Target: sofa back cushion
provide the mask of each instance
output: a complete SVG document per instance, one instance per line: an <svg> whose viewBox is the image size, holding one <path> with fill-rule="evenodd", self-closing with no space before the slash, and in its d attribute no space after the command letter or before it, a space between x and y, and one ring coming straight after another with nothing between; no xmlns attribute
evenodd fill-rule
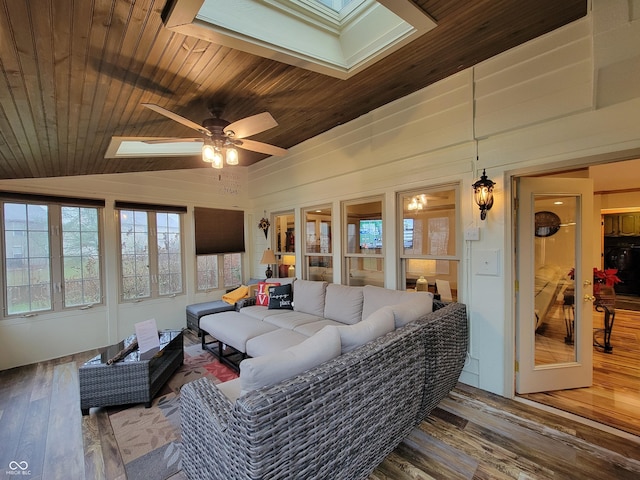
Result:
<svg viewBox="0 0 640 480"><path fill-rule="evenodd" d="M266 355L243 360L240 364L240 373L241 395L268 385L272 385L310 369L340 355L341 350L340 336L335 326L327 326L312 336L298 344L281 351Z"/></svg>
<svg viewBox="0 0 640 480"><path fill-rule="evenodd" d="M411 322L419 319L433 310L433 294L426 292L416 292L413 299L391 306L394 316L395 328L399 328L404 326ZM421 294L426 293L426 295Z"/></svg>
<svg viewBox="0 0 640 480"><path fill-rule="evenodd" d="M341 351L343 354L352 350L394 330L394 313L391 307L387 306L379 309L364 320L355 324L336 327L340 335L341 345Z"/></svg>
<svg viewBox="0 0 640 480"><path fill-rule="evenodd" d="M364 319L383 306L399 304L414 300L419 297L423 298L425 302L430 303L429 308L432 308L433 295L429 292L410 292L397 290L393 290L370 285L364 286L364 294L362 318Z"/></svg>
<svg viewBox="0 0 640 480"><path fill-rule="evenodd" d="M321 317L324 315L325 295L327 286L327 282L303 280L296 280L293 289L294 310L300 312L307 313Z"/></svg>
<svg viewBox="0 0 640 480"><path fill-rule="evenodd" d="M324 309L324 317L336 321L350 325L362 321L363 287L355 287L337 284L329 284L326 289Z"/></svg>

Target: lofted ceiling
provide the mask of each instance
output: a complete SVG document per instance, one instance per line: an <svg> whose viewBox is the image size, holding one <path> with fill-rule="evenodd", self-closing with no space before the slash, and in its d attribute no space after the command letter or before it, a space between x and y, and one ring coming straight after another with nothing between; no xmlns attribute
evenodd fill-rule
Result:
<svg viewBox="0 0 640 480"><path fill-rule="evenodd" d="M167 0L0 0L0 179L49 177L180 169L204 167L200 156L104 159L111 136L193 137L194 131L140 105L152 102L198 123L210 116L207 107L225 105L222 117L231 122L268 110L280 125L251 139L288 148L486 59L582 17L587 13L587 0L412 0L438 24L432 30L352 77L343 80L171 31L163 26L162 15ZM241 150L240 165L250 165L265 158L263 154Z"/></svg>

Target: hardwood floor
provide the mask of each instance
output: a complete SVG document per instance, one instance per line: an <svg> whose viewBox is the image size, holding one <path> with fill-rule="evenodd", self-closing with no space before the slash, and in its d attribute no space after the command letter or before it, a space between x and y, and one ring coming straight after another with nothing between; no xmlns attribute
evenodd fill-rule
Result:
<svg viewBox="0 0 640 480"><path fill-rule="evenodd" d="M460 385L440 405L370 476L370 480L463 479L605 478L628 479L640 477L640 437L614 435L550 413L464 385ZM102 409L92 409L91 414L84 417L80 414L77 370L79 365L97 353L93 351L0 372L0 475L12 476L9 466L11 462L27 462L30 476L20 478L44 479L126 479L125 472L106 411ZM186 344L198 343L197 338L188 332L185 336Z"/></svg>
<svg viewBox="0 0 640 480"><path fill-rule="evenodd" d="M613 353L605 353L599 348L594 348L593 365L593 387L522 395L524 398L587 418L591 420L640 436L640 312L617 309L611 340ZM561 339L564 335L564 327L544 331L546 335L555 336ZM602 313L594 313L594 326L602 325ZM557 351L554 356L562 356ZM563 341L558 341L559 346ZM547 351L547 356L552 355Z"/></svg>

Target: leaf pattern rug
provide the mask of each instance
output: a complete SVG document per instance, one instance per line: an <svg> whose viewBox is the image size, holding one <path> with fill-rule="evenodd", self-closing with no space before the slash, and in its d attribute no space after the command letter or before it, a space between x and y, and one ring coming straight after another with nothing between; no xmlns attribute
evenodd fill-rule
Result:
<svg viewBox="0 0 640 480"><path fill-rule="evenodd" d="M128 480L164 480L169 478L176 480L186 478L182 472L181 458L180 417L179 399L180 389L184 384L207 375L215 384L236 378L237 374L227 367L221 364L209 353L201 349L200 345L185 347L184 363L167 382L154 400L151 408L146 408L142 404L123 409L110 410L109 417L125 468Z"/></svg>

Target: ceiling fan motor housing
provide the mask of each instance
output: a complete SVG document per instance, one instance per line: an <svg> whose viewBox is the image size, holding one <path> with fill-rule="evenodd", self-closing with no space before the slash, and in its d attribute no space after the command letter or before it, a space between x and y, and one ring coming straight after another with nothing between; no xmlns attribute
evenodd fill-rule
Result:
<svg viewBox="0 0 640 480"><path fill-rule="evenodd" d="M217 118L209 118L204 120L202 124L204 128L210 132L212 136L227 136L223 129L231 123L223 119Z"/></svg>

